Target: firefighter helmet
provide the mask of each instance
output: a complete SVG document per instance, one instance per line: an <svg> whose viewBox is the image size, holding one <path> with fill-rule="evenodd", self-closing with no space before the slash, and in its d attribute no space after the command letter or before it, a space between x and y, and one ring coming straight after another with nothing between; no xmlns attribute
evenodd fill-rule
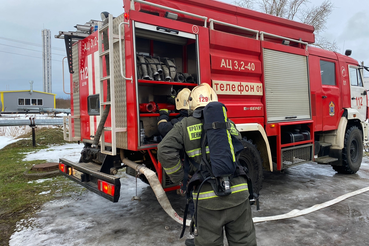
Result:
<svg viewBox="0 0 369 246"><path fill-rule="evenodd" d="M203 107L207 105L210 102L214 101L218 101L218 98L215 92L210 86L210 85L206 83L203 83L199 85L192 89L191 93L189 96L189 107L191 111L192 111L199 107Z"/></svg>
<svg viewBox="0 0 369 246"><path fill-rule="evenodd" d="M192 92L187 88L183 88L177 95L175 99L175 101L176 109L179 110L183 109L188 110L189 108L188 104L188 100L189 94Z"/></svg>

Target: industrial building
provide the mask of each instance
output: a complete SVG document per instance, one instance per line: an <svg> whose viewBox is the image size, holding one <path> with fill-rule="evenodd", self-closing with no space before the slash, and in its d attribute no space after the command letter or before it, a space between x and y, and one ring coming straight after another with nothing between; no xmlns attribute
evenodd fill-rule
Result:
<svg viewBox="0 0 369 246"><path fill-rule="evenodd" d="M49 93L31 90L21 90L17 91L0 91L0 107L2 113L19 113L38 112L42 112L44 108L55 108L56 102L55 98L56 94Z"/></svg>

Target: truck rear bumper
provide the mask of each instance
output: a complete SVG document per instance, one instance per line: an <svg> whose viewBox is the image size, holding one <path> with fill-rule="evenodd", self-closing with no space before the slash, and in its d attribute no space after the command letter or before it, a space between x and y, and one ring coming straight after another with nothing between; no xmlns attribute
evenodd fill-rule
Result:
<svg viewBox="0 0 369 246"><path fill-rule="evenodd" d="M113 202L118 202L120 195L120 186L121 188L120 178L113 175L111 175L101 172L100 171L101 166L97 164L93 163L76 163L60 157L59 162L59 172L65 176L83 186L93 192Z"/></svg>

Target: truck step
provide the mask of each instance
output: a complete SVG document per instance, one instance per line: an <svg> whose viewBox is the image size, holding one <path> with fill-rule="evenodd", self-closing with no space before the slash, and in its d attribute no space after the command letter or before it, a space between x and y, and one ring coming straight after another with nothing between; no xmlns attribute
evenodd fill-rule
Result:
<svg viewBox="0 0 369 246"><path fill-rule="evenodd" d="M316 158L315 161L316 162L320 164L330 164L336 161L338 161L338 158L335 158L327 156L321 156L323 157Z"/></svg>
<svg viewBox="0 0 369 246"><path fill-rule="evenodd" d="M333 145L330 143L323 142L319 142L320 146L323 147L329 147Z"/></svg>
<svg viewBox="0 0 369 246"><path fill-rule="evenodd" d="M318 155L322 157L328 157L330 153L330 149L332 145L331 143L321 142L319 142L319 146L320 146L319 150ZM326 164L328 163L323 163Z"/></svg>

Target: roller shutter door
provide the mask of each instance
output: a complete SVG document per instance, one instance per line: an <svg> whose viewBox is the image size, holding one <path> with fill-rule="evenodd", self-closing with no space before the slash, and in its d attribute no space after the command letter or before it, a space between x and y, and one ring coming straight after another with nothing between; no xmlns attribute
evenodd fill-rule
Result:
<svg viewBox="0 0 369 246"><path fill-rule="evenodd" d="M268 122L290 121L311 119L309 79L308 78L308 72L307 57L268 49L263 49L264 63L264 69L265 91L267 115Z"/></svg>

